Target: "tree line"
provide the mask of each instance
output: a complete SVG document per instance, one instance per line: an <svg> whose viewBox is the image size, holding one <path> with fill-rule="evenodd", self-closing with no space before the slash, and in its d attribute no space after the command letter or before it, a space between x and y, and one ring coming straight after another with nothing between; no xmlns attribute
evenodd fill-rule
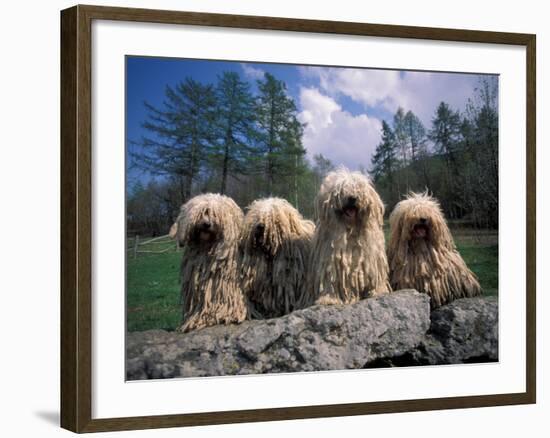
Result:
<svg viewBox="0 0 550 438"><path fill-rule="evenodd" d="M241 206L247 205L255 199L266 196L283 196L310 218L313 214L312 199L322 179L333 165L321 155L314 157L313 166L306 158L306 151L302 142L304 125L298 121L296 104L289 95L285 83L267 72L257 83L257 93L253 94L248 83L235 72L223 72L218 78L216 84L204 84L189 77L174 86L166 86L163 104L158 108L146 102L147 118L142 125L149 134L136 141L130 142L130 164L157 177L145 184L139 181L129 188L127 196L128 231L150 234L163 234L182 204L195 194L209 191L230 195Z"/></svg>
<svg viewBox="0 0 550 438"><path fill-rule="evenodd" d="M305 125L298 120L297 107L284 82L267 73L257 83L257 91L253 93L248 82L242 80L237 72L223 72L214 84L205 84L188 77L174 86L166 86L163 104L157 107L146 102L147 118L141 125L148 134L129 143L129 161L133 167L147 172L154 177L145 183L139 180L127 189L127 229L129 234L161 235L166 233L182 203L198 193L216 192L229 195L243 207L259 197L276 196L286 198L307 217L313 217L313 200L325 175L334 168L333 162L320 154L309 161L302 141ZM496 108L496 84L486 79L464 114L460 114L442 102L437 109L431 129L427 130L412 112L399 109L390 123L384 121L382 125L382 139L372 159L370 173L387 206L391 208L407 191L427 188L440 198L445 212L452 218L470 217L477 225L496 226L491 215L498 217L492 209L498 201L498 112Z"/></svg>
<svg viewBox="0 0 550 438"><path fill-rule="evenodd" d="M480 80L463 113L453 109L445 101L439 104L431 121L431 126L427 129L414 113L399 108L390 122L382 121L382 139L373 156L370 171L377 188L387 205L391 207L408 192L427 190L438 198L447 217L456 220L463 219L478 227L498 228L498 83L496 77L484 76Z"/></svg>

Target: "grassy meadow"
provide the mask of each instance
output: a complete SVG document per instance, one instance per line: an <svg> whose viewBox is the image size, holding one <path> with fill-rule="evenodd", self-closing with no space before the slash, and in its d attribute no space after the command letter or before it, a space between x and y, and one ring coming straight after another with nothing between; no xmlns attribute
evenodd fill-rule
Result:
<svg viewBox="0 0 550 438"><path fill-rule="evenodd" d="M180 324L181 312L179 289L179 275L181 252L176 252L174 242L164 240L149 244L146 249L152 251L166 251L160 254L148 253L140 253L134 258L132 248L134 239L128 239L127 264L127 331L140 331L152 329L174 330ZM456 227L452 231L459 251L470 269L478 276L485 295L498 295L498 236L496 231L482 231Z"/></svg>

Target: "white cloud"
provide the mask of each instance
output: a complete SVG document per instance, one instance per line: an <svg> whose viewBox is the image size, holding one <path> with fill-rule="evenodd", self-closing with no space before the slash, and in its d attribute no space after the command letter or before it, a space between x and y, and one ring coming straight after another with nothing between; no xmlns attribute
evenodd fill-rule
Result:
<svg viewBox="0 0 550 438"><path fill-rule="evenodd" d="M241 63L240 65L243 70L244 74L248 77L252 79L258 80L259 79L263 79L264 75L264 71L261 69L251 66L247 64Z"/></svg>
<svg viewBox="0 0 550 438"><path fill-rule="evenodd" d="M345 110L332 98L323 94L316 88L302 88L300 90L299 100L301 111L299 115L300 121L307 124L304 133L303 141L310 158L320 153L331 160L336 165L342 164L351 169L356 169L361 165L369 168L372 154L380 140L381 123L378 119L362 114L355 116Z"/></svg>
<svg viewBox="0 0 550 438"><path fill-rule="evenodd" d="M307 73L318 77L321 88L326 92L334 96L341 94L345 95L357 102L369 106L381 105L390 111L395 105L393 94L394 90L399 86L399 72L395 71L371 70L344 68L321 68L309 67Z"/></svg>
<svg viewBox="0 0 550 438"><path fill-rule="evenodd" d="M410 72L406 72L401 81L401 92L403 96L403 100L399 105L408 110L412 110L429 127L437 107L441 101L447 102L453 109L463 111L469 98L473 97L474 89L478 82L479 76L475 75L444 73Z"/></svg>
<svg viewBox="0 0 550 438"><path fill-rule="evenodd" d="M317 132L321 129L325 128L333 122L332 117L333 113L342 111L341 106L336 103L332 98L322 95L316 88L300 88L300 103L303 111L300 113L301 121L308 124L308 130L312 132Z"/></svg>
<svg viewBox="0 0 550 438"><path fill-rule="evenodd" d="M444 101L450 104L455 109L463 110L468 98L472 96L473 89L477 82L478 76L474 75L447 73L417 72L390 70L335 68L304 67L300 69L304 76L318 80L319 85L323 92L335 98L342 94L367 108L371 109L381 108L393 114L400 106L407 110L412 110L425 124L429 124L439 102Z"/></svg>

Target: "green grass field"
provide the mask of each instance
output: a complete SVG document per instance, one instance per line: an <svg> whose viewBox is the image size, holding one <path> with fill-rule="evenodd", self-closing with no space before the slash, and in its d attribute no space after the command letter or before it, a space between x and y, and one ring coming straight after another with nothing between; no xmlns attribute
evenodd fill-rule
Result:
<svg viewBox="0 0 550 438"><path fill-rule="evenodd" d="M127 266L127 331L139 331L153 329L174 330L180 322L181 312L179 289L179 269L181 257L181 252L174 252L174 243L160 242L151 245L153 251L166 250L167 252L160 254L145 253L133 258L132 250L128 251ZM453 234L458 248L468 266L478 276L485 295L498 295L498 238L496 232L473 231L469 229L453 229ZM132 245L132 239L129 239L129 249Z"/></svg>

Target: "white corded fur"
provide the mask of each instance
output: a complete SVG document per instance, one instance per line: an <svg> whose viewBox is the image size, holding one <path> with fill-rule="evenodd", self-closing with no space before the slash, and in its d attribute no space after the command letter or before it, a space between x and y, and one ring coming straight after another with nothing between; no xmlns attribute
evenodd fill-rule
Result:
<svg viewBox="0 0 550 438"><path fill-rule="evenodd" d="M432 309L459 298L481 295L481 289L476 277L468 268L456 249L453 239L438 202L427 194L411 193L407 198L397 204L390 216L390 240L388 250L390 269L390 281L393 289L412 288L430 295Z"/></svg>
<svg viewBox="0 0 550 438"><path fill-rule="evenodd" d="M267 198L254 201L249 207L245 217L241 241L241 275L243 290L249 301L251 317L260 318L278 317L289 313L295 309L297 302L302 301L306 285L306 276L312 236L315 227L312 221L304 220L298 211L286 200L278 198Z"/></svg>
<svg viewBox="0 0 550 438"><path fill-rule="evenodd" d="M384 243L383 224L384 207L382 201L367 177L359 172L351 172L343 167L328 174L323 182L316 199L317 226L313 241L313 248L309 271L310 295L304 305L315 303L326 304L353 303L363 298L383 294L391 291L388 281L388 267ZM354 208L350 207L351 198L355 201Z"/></svg>
<svg viewBox="0 0 550 438"><path fill-rule="evenodd" d="M218 324L239 323L247 317L247 305L238 280L238 245L243 219L243 212L232 199L218 194L203 194L193 198L182 206L178 217L169 234L184 248L181 265L181 292L183 304L182 323L178 330L184 332Z"/></svg>

